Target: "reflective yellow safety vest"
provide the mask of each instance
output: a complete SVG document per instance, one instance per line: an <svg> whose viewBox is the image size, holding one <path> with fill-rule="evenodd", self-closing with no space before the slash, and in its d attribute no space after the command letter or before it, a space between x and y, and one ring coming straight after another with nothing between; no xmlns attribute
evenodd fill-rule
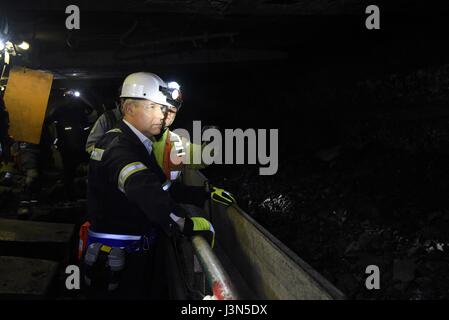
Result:
<svg viewBox="0 0 449 320"><path fill-rule="evenodd" d="M185 160L187 155L186 148L189 148L191 161L187 165L192 169L201 169L206 166L203 164L192 164L193 160L193 156L195 152L201 152L202 147L201 145L193 144L177 134L167 129L159 140L153 142L153 151L157 162L162 169L168 180L174 181L179 177L186 164Z"/></svg>

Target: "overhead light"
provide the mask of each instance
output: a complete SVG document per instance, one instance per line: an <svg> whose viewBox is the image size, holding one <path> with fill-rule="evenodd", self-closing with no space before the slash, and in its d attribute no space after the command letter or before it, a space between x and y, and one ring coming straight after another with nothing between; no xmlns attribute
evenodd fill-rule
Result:
<svg viewBox="0 0 449 320"><path fill-rule="evenodd" d="M21 41L23 42L19 44L18 47L23 50L28 50L30 46L28 42L24 41Z"/></svg>
<svg viewBox="0 0 449 320"><path fill-rule="evenodd" d="M73 90L71 89L66 90L63 94L63 96L80 97L80 95L81 95L79 91Z"/></svg>

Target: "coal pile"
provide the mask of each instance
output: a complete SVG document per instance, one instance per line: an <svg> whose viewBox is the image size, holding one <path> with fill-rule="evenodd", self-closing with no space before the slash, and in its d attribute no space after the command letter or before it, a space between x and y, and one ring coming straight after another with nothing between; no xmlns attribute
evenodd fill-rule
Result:
<svg viewBox="0 0 449 320"><path fill-rule="evenodd" d="M392 115L383 117L360 120L350 126L352 132L343 135L342 143L336 146L316 151L306 150L301 154L292 154L281 149L279 171L275 176L259 176L257 167L210 167L205 170L212 183L223 186L237 195L239 205L271 232L347 295L351 299L407 299L416 300L449 298L449 204L449 151L446 147L449 140L449 121L442 118L438 121L403 121ZM368 276L365 271L368 265L377 265L380 270L380 290L368 290L364 283Z"/></svg>

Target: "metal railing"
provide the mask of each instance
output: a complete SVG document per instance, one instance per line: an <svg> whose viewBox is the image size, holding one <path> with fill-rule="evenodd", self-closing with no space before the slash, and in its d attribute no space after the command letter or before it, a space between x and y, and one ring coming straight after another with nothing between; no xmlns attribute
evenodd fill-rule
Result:
<svg viewBox="0 0 449 320"><path fill-rule="evenodd" d="M200 236L192 236L192 244L195 252L206 276L207 281L211 289L214 296L217 300L238 300L238 295L229 276L206 240Z"/></svg>

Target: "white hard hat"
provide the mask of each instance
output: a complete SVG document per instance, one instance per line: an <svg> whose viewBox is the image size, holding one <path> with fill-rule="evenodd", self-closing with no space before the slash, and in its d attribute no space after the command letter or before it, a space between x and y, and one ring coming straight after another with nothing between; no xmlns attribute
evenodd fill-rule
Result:
<svg viewBox="0 0 449 320"><path fill-rule="evenodd" d="M172 106L178 109L180 108L182 101L179 85L175 86L169 85L163 81L160 77L152 73L142 72L134 73L127 76L123 83L121 91L120 98L127 98L144 99L152 101L152 102L167 106Z"/></svg>

